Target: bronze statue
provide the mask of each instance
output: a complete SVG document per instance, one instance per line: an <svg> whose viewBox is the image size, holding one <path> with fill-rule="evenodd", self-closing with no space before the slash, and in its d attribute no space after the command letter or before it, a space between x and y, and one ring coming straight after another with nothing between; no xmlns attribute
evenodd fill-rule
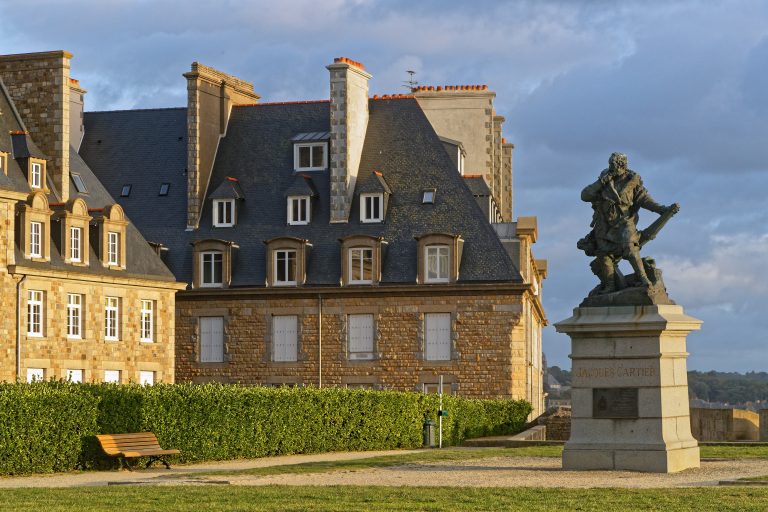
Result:
<svg viewBox="0 0 768 512"><path fill-rule="evenodd" d="M651 258L641 258L640 249L646 242L651 240L671 217L679 211L679 204L664 206L654 201L644 186L639 175L627 168L627 155L613 152L609 159L609 167L602 171L597 181L582 190L581 199L592 204L593 212L592 231L578 242L577 247L595 258L591 263L591 269L600 278L600 285L590 292L590 296L610 294L629 288L659 288L656 294L666 296L660 272ZM638 213L641 208L660 214L660 218L643 231L637 230ZM621 259L626 259L634 269L634 274L624 277L617 266ZM651 303L659 303L659 299L651 299ZM621 300L614 300L611 304L625 302ZM627 297L631 304L634 299Z"/></svg>

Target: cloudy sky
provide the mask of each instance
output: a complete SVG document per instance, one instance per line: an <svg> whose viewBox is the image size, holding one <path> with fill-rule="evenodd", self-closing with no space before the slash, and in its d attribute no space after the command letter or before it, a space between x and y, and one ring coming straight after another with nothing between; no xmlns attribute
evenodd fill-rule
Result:
<svg viewBox="0 0 768 512"><path fill-rule="evenodd" d="M768 3L761 1L553 1L507 2L319 0L237 1L96 0L90 1L0 0L0 54L65 49L74 54L72 74L89 90L86 100L88 111L185 105L187 85L181 75L194 59L252 81L265 101L320 99L328 97L327 64L340 55L363 62L372 74L371 93L404 92L405 70L415 70L420 84L486 84L497 93L496 110L506 117L505 134L514 144L515 214L539 216L538 257L549 259L550 276L545 284L545 307L551 323L566 318L596 281L588 269L588 258L576 249L575 241L589 230L590 206L579 201L580 188L595 179L612 151L623 151L658 202L680 202L682 210L643 252L656 258L672 298L704 322L702 331L689 336L689 369L768 372L768 123ZM546 328L544 346L550 363L568 367L569 338ZM640 223L648 224L655 215L645 214Z"/></svg>

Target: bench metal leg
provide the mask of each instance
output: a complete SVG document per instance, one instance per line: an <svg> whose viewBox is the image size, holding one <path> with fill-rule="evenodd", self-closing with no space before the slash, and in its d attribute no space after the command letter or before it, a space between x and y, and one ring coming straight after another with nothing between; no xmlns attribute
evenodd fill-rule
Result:
<svg viewBox="0 0 768 512"><path fill-rule="evenodd" d="M166 469L171 469L170 465L164 457L156 456L150 456L149 460L145 466L145 468L149 468L152 464L152 463L157 461L161 462L165 465Z"/></svg>
<svg viewBox="0 0 768 512"><path fill-rule="evenodd" d="M125 457L120 457L119 459L121 464L120 465L128 470L132 472L134 470L133 469L130 465Z"/></svg>

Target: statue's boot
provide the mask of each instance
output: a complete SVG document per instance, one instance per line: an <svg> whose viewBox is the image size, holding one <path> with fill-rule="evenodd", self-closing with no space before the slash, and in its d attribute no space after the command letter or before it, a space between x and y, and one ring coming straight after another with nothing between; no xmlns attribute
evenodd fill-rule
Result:
<svg viewBox="0 0 768 512"><path fill-rule="evenodd" d="M641 285L649 287L652 286L652 283L647 276L642 260L640 256L639 251L633 251L627 258L631 265Z"/></svg>
<svg viewBox="0 0 768 512"><path fill-rule="evenodd" d="M598 269L599 269L597 274L601 281L603 293L611 293L617 290L616 281L616 269L614 261L608 256L596 259Z"/></svg>

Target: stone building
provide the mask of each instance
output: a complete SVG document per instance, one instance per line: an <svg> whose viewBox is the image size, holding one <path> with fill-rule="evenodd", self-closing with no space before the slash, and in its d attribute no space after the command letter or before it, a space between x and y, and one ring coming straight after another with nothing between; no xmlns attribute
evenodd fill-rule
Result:
<svg viewBox="0 0 768 512"><path fill-rule="evenodd" d="M147 239L153 241L176 278L190 285L176 296L176 373L178 381L215 381L270 385L344 386L434 392L442 375L445 391L472 397L528 398L538 412L542 407L541 327L547 322L541 304L541 283L546 274L546 261L534 259L531 249L538 235L534 217L512 219L511 146L501 138L501 119L493 110L493 94L485 88L417 91L413 94L369 97L368 84L372 77L359 62L340 57L328 66L329 100L263 104L250 83L195 62L187 74L188 105L182 108L85 113L81 155Z"/></svg>
<svg viewBox="0 0 768 512"><path fill-rule="evenodd" d="M186 287L180 284L76 152L82 136L82 96L85 92L69 75L71 54L61 51L0 56L0 298L3 314L0 318L0 381L55 379L78 381L140 382L174 382L175 292Z"/></svg>

